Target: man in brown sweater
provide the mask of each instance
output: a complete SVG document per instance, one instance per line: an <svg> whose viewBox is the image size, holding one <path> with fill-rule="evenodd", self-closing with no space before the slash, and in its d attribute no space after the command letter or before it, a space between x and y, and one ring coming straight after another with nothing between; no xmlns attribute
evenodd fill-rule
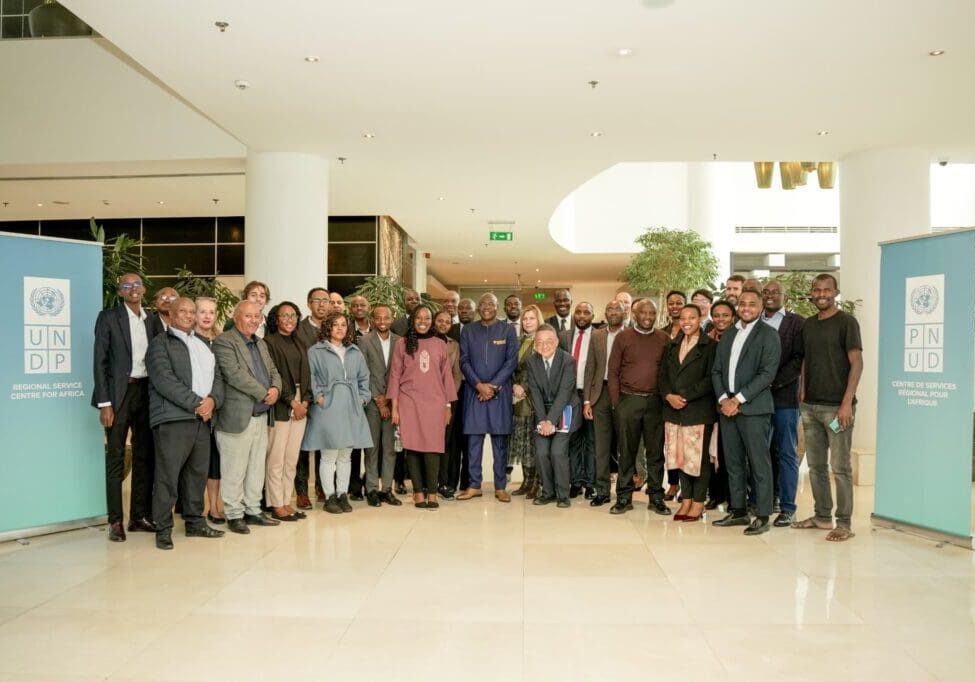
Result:
<svg viewBox="0 0 975 682"><path fill-rule="evenodd" d="M655 329L656 307L650 299L641 299L633 303L631 310L634 326L619 333L613 344L608 367L607 387L612 404L617 414L620 432L620 450L619 473L616 486L617 502L609 511L613 514L621 514L632 509L633 479L636 459L641 437L646 448L649 508L662 516L672 513L663 500L663 476L664 468L662 402L658 389L658 373L669 339L668 333Z"/></svg>

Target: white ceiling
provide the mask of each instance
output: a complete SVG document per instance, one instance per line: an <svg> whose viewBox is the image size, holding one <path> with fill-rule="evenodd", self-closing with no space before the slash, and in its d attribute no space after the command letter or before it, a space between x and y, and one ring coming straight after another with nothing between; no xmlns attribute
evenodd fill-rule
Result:
<svg viewBox="0 0 975 682"><path fill-rule="evenodd" d="M547 223L559 201L588 178L620 161L688 161L774 159L834 159L873 146L922 145L936 155L975 159L975 8L973 0L818 0L678 0L661 9L650 9L638 0L496 0L486 3L428 0L230 1L62 0L140 66L246 146L254 149L312 151L349 160L331 168L330 211L334 214L390 214L432 255L430 269L443 281L510 280L530 264L540 268L543 281L567 281L590 259L596 268L586 279L613 278L625 256L571 257L548 237ZM515 243L483 247L491 220L514 220ZM252 86L241 93L232 83L244 78ZM224 34L213 25L218 19L231 23ZM617 56L620 47L633 48L631 57ZM946 49L944 57L928 57L932 49ZM318 55L319 63L305 63L305 55Z"/></svg>

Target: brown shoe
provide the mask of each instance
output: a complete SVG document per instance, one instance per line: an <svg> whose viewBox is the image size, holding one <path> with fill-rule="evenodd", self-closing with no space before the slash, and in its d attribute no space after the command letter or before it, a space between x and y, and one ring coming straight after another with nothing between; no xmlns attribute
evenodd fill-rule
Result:
<svg viewBox="0 0 975 682"><path fill-rule="evenodd" d="M499 490L495 492L495 498L500 502L507 503L511 502L511 495L505 490Z"/></svg>
<svg viewBox="0 0 975 682"><path fill-rule="evenodd" d="M477 488L468 488L457 495L455 499L463 501L471 499L477 497L482 497L483 495L481 489Z"/></svg>
<svg viewBox="0 0 975 682"><path fill-rule="evenodd" d="M307 510L313 508L309 498L307 495L298 495L297 498L297 505L298 509Z"/></svg>

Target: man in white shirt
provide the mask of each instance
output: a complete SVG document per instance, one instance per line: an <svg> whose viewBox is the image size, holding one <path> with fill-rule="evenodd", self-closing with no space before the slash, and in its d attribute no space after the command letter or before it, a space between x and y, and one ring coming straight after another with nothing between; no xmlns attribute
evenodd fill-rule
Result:
<svg viewBox="0 0 975 682"><path fill-rule="evenodd" d="M142 305L145 290L140 274L126 273L120 277L118 291L122 302L119 306L100 312L95 325L93 406L99 409L100 421L106 432L106 492L110 542L124 542L126 538L123 522L122 488L126 441L131 429L132 471L129 531L156 532L151 519L151 503L154 458L153 441L149 423L149 403L146 358L149 341L163 329L158 317L148 316Z"/></svg>
<svg viewBox="0 0 975 682"><path fill-rule="evenodd" d="M623 327L625 328L633 326L633 323L630 314L633 299L631 294L627 292L618 292L613 300L621 304L623 311Z"/></svg>
<svg viewBox="0 0 975 682"><path fill-rule="evenodd" d="M553 303L555 308L556 314L551 317L546 319L546 323L554 327L559 333L567 331L572 328L572 297L570 292L566 289L561 289L555 292Z"/></svg>
<svg viewBox="0 0 975 682"><path fill-rule="evenodd" d="M179 492L183 515L187 537L219 538L224 532L209 527L204 518L203 496L210 459L210 422L215 409L223 403L223 384L214 356L207 344L195 336L196 306L191 299L179 298L172 304L171 325L165 333L157 335L151 342L147 360L150 383L150 422L154 430L156 446L155 478L153 493L153 521L157 527L156 547L165 550L172 550L173 508Z"/></svg>
<svg viewBox="0 0 975 682"><path fill-rule="evenodd" d="M516 294L512 294L504 299L504 306L506 318L506 322L515 329L516 336L521 337L520 319L522 310L522 302Z"/></svg>
<svg viewBox="0 0 975 682"><path fill-rule="evenodd" d="M460 321L458 315L458 307L460 300L460 294L456 291L450 290L452 291L447 291L443 303L443 309L451 315L451 324L456 324Z"/></svg>
<svg viewBox="0 0 975 682"><path fill-rule="evenodd" d="M593 425L592 420L584 419L578 429L572 433L569 444L569 451L571 474L570 498L575 498L584 490L586 499L593 499L595 495L595 455ZM574 358L576 370L576 389L581 403L583 399L585 372L593 331L594 310L590 303L583 301L577 304L573 313L573 329L559 334L560 346Z"/></svg>

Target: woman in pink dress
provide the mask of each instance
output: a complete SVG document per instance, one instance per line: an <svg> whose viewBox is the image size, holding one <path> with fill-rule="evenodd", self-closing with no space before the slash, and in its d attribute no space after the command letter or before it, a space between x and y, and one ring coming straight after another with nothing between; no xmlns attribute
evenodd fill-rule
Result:
<svg viewBox="0 0 975 682"><path fill-rule="evenodd" d="M433 312L428 306L420 304L409 317L407 333L394 347L386 395L392 402L392 423L399 426L401 443L406 453L407 463L413 484L414 503L417 508L436 509L440 506L437 499L440 460L445 450L445 425L449 424L451 416L451 404L457 397L447 345L437 336L433 326Z"/></svg>

